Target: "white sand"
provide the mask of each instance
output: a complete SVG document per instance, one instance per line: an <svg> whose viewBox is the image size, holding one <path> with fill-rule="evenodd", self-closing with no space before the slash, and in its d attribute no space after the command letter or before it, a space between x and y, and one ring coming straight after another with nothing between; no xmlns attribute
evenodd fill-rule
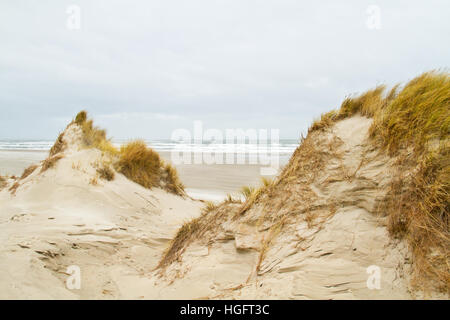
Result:
<svg viewBox="0 0 450 320"><path fill-rule="evenodd" d="M142 293L147 298L187 299L216 298L239 299L409 299L416 297L411 293L409 274L411 257L404 241L392 240L386 229L384 218L374 215L375 209L388 189L392 160L371 150L366 138L372 120L356 116L339 122L327 133L322 134L323 142L330 141L335 137L343 141L338 151L341 156L330 160L314 184L309 186L318 197L313 204L318 207L331 202L336 203L337 212L323 224L312 228L298 216L288 221L281 231L270 244L258 271L259 249L268 234L264 231L267 226L260 223L260 214L265 211L258 206L245 213L245 218L224 223L221 227L223 231L203 239L199 239L189 246L179 261L172 264L167 270L163 282L154 275L154 280L161 289L157 292ZM380 269L380 289L370 289L367 284L369 267ZM430 293L433 298L448 298L435 293ZM317 148L325 148L326 143L317 142ZM347 173L355 175L350 179L344 178Z"/></svg>
<svg viewBox="0 0 450 320"><path fill-rule="evenodd" d="M95 176L95 164L102 156L98 150L72 150L65 152L66 156L58 162L55 169L50 169L41 174L38 168L32 175L20 182L20 186L14 196L6 189L0 192L0 299L65 298L138 298L133 289L123 291L111 280L119 274L129 274L139 277L155 267L164 248L182 223L199 214L202 203L173 195L158 189L148 190L130 181L118 173L112 182L100 180L98 185L90 185L91 178ZM82 290L69 291L65 288L66 272L69 265L78 265L82 272Z"/></svg>
<svg viewBox="0 0 450 320"><path fill-rule="evenodd" d="M311 187L317 197L317 204L337 201L337 212L319 228L310 228L304 223L298 222L287 225L270 246L257 274L258 251L265 228L255 223L260 213L257 208L250 210L246 221L222 226L226 232L213 239L206 245L198 241L189 246L182 259L169 267L167 275L161 279L154 269L172 237L183 222L200 214L201 202L182 198L158 189L147 190L119 175L111 182L100 180L97 186L89 183L95 173L95 163L102 160L101 152L94 150L78 150L76 129L72 130L67 138L71 146L55 167L40 174L39 169L22 181L14 196L7 188L0 191L0 299L63 299L197 299L201 298L264 299L409 299L413 297L409 291L407 272L409 265L405 262L409 255L405 243L392 241L386 231L383 218L373 215L374 209L383 195L389 182L390 160L369 150L365 141L371 120L359 116L338 123L327 135L342 138L343 144L339 147L342 157L329 162L322 174ZM66 289L67 266L78 265L81 270L81 290ZM370 290L366 284L368 276L366 269L373 264L381 268L381 290ZM337 179L331 183L324 182L327 177L340 177L343 170L357 173L353 179Z"/></svg>

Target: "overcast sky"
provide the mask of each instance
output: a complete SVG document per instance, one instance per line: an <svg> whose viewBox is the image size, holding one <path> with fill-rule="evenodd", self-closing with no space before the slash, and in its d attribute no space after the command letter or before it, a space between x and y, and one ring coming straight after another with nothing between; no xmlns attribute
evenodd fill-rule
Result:
<svg viewBox="0 0 450 320"><path fill-rule="evenodd" d="M406 81L427 70L449 67L450 62L450 1L375 1L219 0L76 1L28 1L16 0L0 2L0 139L54 139L79 110L86 109L113 138L169 138L173 130L179 128L191 129L195 120L202 120L205 128L279 129L283 138L296 138L321 113L337 107L347 94L363 91L381 83L392 84ZM76 12L67 9L76 4L80 10L80 29L76 29Z"/></svg>

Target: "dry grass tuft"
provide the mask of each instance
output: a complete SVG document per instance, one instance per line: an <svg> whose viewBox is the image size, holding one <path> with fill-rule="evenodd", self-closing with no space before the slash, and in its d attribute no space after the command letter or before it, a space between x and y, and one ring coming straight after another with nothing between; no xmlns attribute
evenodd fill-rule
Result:
<svg viewBox="0 0 450 320"><path fill-rule="evenodd" d="M44 172L49 169L54 167L54 166L57 162L58 161L64 157L60 154L57 154L57 155L49 157L42 162L42 165L40 173Z"/></svg>
<svg viewBox="0 0 450 320"><path fill-rule="evenodd" d="M334 110L331 111L323 114L322 114L320 119L319 120L315 120L311 126L308 130L308 132L310 132L318 130L325 130L325 129L330 127L335 123L338 118L338 111Z"/></svg>
<svg viewBox="0 0 450 320"><path fill-rule="evenodd" d="M4 188L7 184L7 181L5 177L1 176L0 177L0 190Z"/></svg>
<svg viewBox="0 0 450 320"><path fill-rule="evenodd" d="M413 253L414 283L421 289L427 290L431 286L450 292L450 162L450 143L449 139L450 119L450 78L448 73L428 72L412 80L393 98L387 106L376 114L370 133L374 142L379 144L393 156L399 156L397 178L392 182L390 195L386 200L386 205L379 210L388 216L388 228L392 236L407 239Z"/></svg>
<svg viewBox="0 0 450 320"><path fill-rule="evenodd" d="M245 186L241 188L241 193L245 200L240 209L237 216L244 214L252 205L260 199L261 195L265 192L273 185L272 181L269 180L265 178L262 178L262 186L258 187L253 187Z"/></svg>
<svg viewBox="0 0 450 320"><path fill-rule="evenodd" d="M164 164L163 168L163 172L162 176L164 177L165 183L164 188L168 191L174 193L174 194L183 195L185 194L184 187L179 178L177 170L170 164L166 163L168 164Z"/></svg>
<svg viewBox="0 0 450 320"><path fill-rule="evenodd" d="M13 196L15 194L17 190L20 185L18 182L16 182L7 190L10 191Z"/></svg>
<svg viewBox="0 0 450 320"><path fill-rule="evenodd" d="M230 203L240 203L238 204L242 203L241 199L237 199L232 196L231 194L227 194L227 196L223 203L229 204Z"/></svg>
<svg viewBox="0 0 450 320"><path fill-rule="evenodd" d="M211 201L206 201L205 206L202 210L202 213L206 213L205 214L210 212L216 209L217 207L218 209L218 205L215 203Z"/></svg>
<svg viewBox="0 0 450 320"><path fill-rule="evenodd" d="M159 269L163 269L168 266L179 258L183 251L186 246L194 239L196 234L200 231L201 227L201 222L203 215L198 218L192 219L191 221L184 223L177 233L175 237L171 242L168 248L162 257L157 267Z"/></svg>
<svg viewBox="0 0 450 320"><path fill-rule="evenodd" d="M373 117L378 110L382 108L385 104L385 99L383 94L385 89L384 84L373 89L369 90L362 94L356 97L347 97L343 102L339 111L338 115L338 119L341 119L349 117L357 113L359 113L364 116Z"/></svg>
<svg viewBox="0 0 450 320"><path fill-rule="evenodd" d="M87 111L83 110L79 112L76 116L74 122L80 125L84 123L85 121L86 123L87 117Z"/></svg>
<svg viewBox="0 0 450 320"><path fill-rule="evenodd" d="M77 115L73 123L75 123L82 129L83 137L82 136L84 146L90 148L96 148L102 151L112 155L118 155L118 150L113 145L110 140L106 136L106 130L101 129L93 125L93 120L88 118L87 111L80 111Z"/></svg>
<svg viewBox="0 0 450 320"><path fill-rule="evenodd" d="M392 236L407 239L414 256L414 281L422 290L432 285L450 293L450 230L449 226L450 180L450 144L449 140L450 126L450 78L448 72L431 71L423 74L410 81L401 90L399 85L394 86L385 96L385 86L379 86L358 96L346 98L338 111L333 111L322 116L321 120L315 122L308 131L311 132L329 127L336 121L358 114L375 118L369 131L373 143L399 159L397 167L397 176L392 182L390 191L380 212L388 216L388 230Z"/></svg>
<svg viewBox="0 0 450 320"><path fill-rule="evenodd" d="M84 146L90 148L96 148L113 157L113 167L119 172L123 174L129 179L141 185L146 188L159 187L178 195L185 195L183 183L181 183L176 170L172 165L164 163L157 152L148 147L144 141L138 140L130 142L124 145L118 151L113 145L106 135L106 131L94 126L86 111L80 111L72 122L77 124L82 130L83 135L82 137ZM97 170L101 178L110 181L114 179L114 171L108 167L104 167Z"/></svg>
<svg viewBox="0 0 450 320"><path fill-rule="evenodd" d="M136 140L138 141L133 141L121 147L118 160L114 165L117 171L123 174L129 179L141 185L146 188L161 187L170 192L180 195L184 195L184 187L180 181L177 172L175 168L169 164L165 164L160 158L159 154L150 148L149 149L144 141Z"/></svg>
<svg viewBox="0 0 450 320"><path fill-rule="evenodd" d="M98 178L99 177L95 176L91 178L89 182L89 184L94 185L92 186L97 186L98 184Z"/></svg>
<svg viewBox="0 0 450 320"><path fill-rule="evenodd" d="M38 167L37 165L30 165L29 167L24 170L20 178L20 180L24 179L26 178L34 172Z"/></svg>
<svg viewBox="0 0 450 320"><path fill-rule="evenodd" d="M115 176L115 174L114 170L109 167L109 165L104 165L100 168L99 168L96 170L99 175L100 178L104 180L110 181L114 180Z"/></svg>
<svg viewBox="0 0 450 320"><path fill-rule="evenodd" d="M54 144L50 150L49 155L52 156L53 156L63 151L66 147L67 146L63 138L64 137L64 133L60 133L57 139Z"/></svg>
<svg viewBox="0 0 450 320"><path fill-rule="evenodd" d="M129 179L141 185L146 188L156 187L160 185L159 177L160 177L162 162L158 153L147 147L144 141L137 140L129 143L121 147L119 160L114 164L117 171L125 175Z"/></svg>

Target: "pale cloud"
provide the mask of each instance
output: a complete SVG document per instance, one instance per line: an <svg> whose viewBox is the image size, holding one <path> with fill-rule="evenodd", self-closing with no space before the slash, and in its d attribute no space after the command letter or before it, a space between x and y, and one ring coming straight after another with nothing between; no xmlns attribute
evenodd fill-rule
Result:
<svg viewBox="0 0 450 320"><path fill-rule="evenodd" d="M304 2L293 0L180 0L124 1L108 0L48 1L44 2L19 0L12 2L3 1L0 5L0 113L0 138L52 138L65 127L63 121L72 119L79 110L85 109L116 138L127 137L169 138L172 130L180 127L189 128L194 120L202 120L209 128L279 128L282 137L298 137L311 120L325 111L337 107L346 95L364 90L381 83L393 84L399 81L406 81L424 71L449 66L450 46L444 39L449 38L450 22L447 16L450 9L450 3L442 1L338 1ZM67 6L77 4L81 10L81 30L67 29ZM381 28L376 30L367 29L367 7L374 4L381 8Z"/></svg>

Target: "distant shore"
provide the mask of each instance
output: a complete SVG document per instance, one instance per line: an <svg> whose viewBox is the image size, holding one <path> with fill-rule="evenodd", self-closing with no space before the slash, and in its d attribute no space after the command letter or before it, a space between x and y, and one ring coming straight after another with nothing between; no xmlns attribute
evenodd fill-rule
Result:
<svg viewBox="0 0 450 320"><path fill-rule="evenodd" d="M219 201L229 193L236 195L242 186L256 186L260 184L261 176L260 171L261 165L245 164L225 164L221 165L217 164L208 165L204 164L181 164L176 166L181 180L185 186L187 192L191 197L204 200ZM48 156L48 151L34 150L0 150L0 175L11 175L20 176L25 168L44 159ZM290 154L284 154L280 156L280 165L284 166L290 158ZM158 152L165 161L170 161L171 156L171 152Z"/></svg>

